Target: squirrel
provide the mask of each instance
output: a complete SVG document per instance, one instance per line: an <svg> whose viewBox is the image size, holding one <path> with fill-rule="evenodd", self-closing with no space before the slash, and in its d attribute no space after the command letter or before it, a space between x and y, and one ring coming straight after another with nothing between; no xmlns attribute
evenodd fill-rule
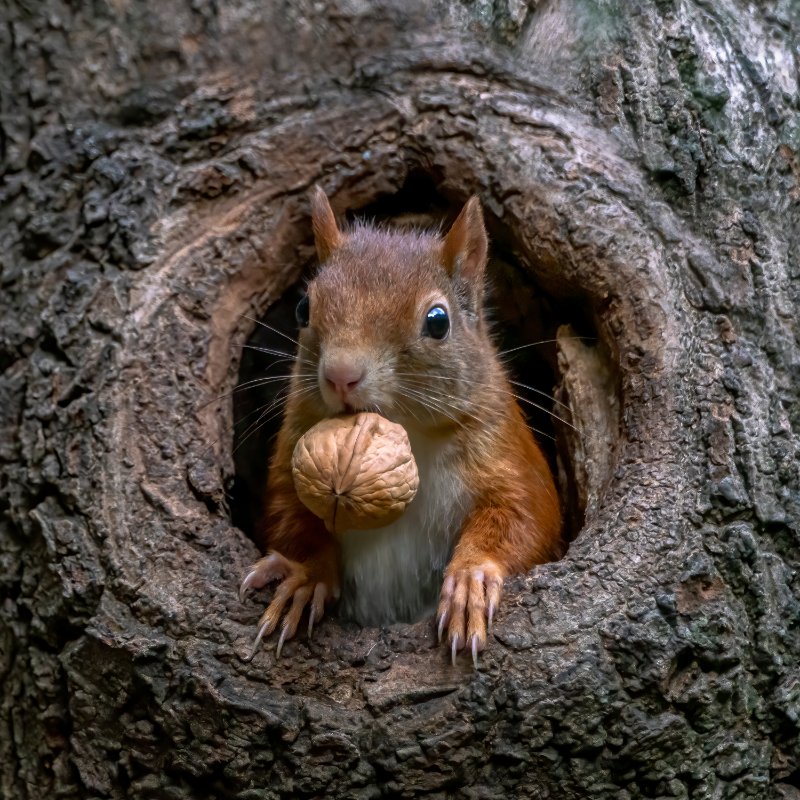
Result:
<svg viewBox="0 0 800 800"><path fill-rule="evenodd" d="M501 596L504 578L561 556L561 510L550 468L525 421L488 331L483 302L488 243L480 201L471 196L445 237L429 232L383 229L360 222L341 232L325 192L317 186L311 196L313 231L320 267L296 309L300 338L283 420L268 473L265 512L258 542L267 554L250 568L242 581L240 595L279 580L273 598L262 616L253 649L281 625L276 654L295 633L307 606L309 637L329 601L338 600L341 614L365 626L417 620L435 606L439 641L445 633L454 664L457 652L468 647L476 667ZM399 520L378 530L354 531L337 538L299 500L292 481L291 457L298 438L325 417L372 410L406 427L421 479L417 496Z"/></svg>

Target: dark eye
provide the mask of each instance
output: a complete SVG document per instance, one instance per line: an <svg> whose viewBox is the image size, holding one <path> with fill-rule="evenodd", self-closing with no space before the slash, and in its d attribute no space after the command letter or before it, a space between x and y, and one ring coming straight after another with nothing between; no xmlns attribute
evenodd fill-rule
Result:
<svg viewBox="0 0 800 800"><path fill-rule="evenodd" d="M299 302L296 308L296 320L299 327L306 328L309 324L310 305L308 295L305 295Z"/></svg>
<svg viewBox="0 0 800 800"><path fill-rule="evenodd" d="M440 340L446 337L450 328L450 323L447 310L443 306L437 305L430 308L426 315L425 328L425 333L432 338Z"/></svg>

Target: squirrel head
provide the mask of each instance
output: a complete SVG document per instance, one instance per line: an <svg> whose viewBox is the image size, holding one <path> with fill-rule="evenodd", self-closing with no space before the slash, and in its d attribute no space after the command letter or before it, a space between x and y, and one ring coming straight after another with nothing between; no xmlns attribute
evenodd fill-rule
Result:
<svg viewBox="0 0 800 800"><path fill-rule="evenodd" d="M435 427L461 423L473 413L474 400L494 352L486 331L482 303L488 245L479 198L471 197L446 235L415 231L391 230L358 223L345 231L340 231L326 194L317 186L312 195L312 226L321 266L296 310L301 342L294 377L305 391L305 402L321 405L319 412L326 416L346 411L372 410L401 423Z"/></svg>

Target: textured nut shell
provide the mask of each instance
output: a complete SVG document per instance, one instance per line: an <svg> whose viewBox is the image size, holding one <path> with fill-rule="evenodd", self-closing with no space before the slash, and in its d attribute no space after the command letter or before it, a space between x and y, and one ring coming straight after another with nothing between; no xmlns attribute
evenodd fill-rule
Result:
<svg viewBox="0 0 800 800"><path fill-rule="evenodd" d="M361 413L356 415L323 420L299 438L293 454L292 465L294 484L300 500L316 515L320 517L331 532L341 533L347 530L384 527L400 517L415 495L418 487L418 472L405 428L373 413Z"/></svg>

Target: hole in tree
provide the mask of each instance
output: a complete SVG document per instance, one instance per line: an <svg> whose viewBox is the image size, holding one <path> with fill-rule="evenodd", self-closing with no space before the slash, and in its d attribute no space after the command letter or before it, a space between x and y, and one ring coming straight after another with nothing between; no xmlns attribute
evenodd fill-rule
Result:
<svg viewBox="0 0 800 800"><path fill-rule="evenodd" d="M597 340L591 308L574 298L545 292L535 281L536 263L526 256L512 232L483 208L490 240L489 285L485 302L494 338L514 383L512 389L554 471L558 475L556 442L562 419L570 415L552 396L558 380L557 333L559 326L570 325L574 334L591 347ZM234 394L234 445L235 477L230 497L234 523L251 535L259 520L269 458L282 420L282 400L286 395L297 330L295 308L317 264L314 260L297 265L300 278L266 312L253 332L242 354L238 382L241 389ZM393 226L410 226L446 230L459 212L465 198L452 196L428 173L411 172L400 191L360 209L348 211L347 221L359 218ZM583 525L583 509L576 506L578 493L570 469L561 467L561 498L565 522L564 537L569 542Z"/></svg>

